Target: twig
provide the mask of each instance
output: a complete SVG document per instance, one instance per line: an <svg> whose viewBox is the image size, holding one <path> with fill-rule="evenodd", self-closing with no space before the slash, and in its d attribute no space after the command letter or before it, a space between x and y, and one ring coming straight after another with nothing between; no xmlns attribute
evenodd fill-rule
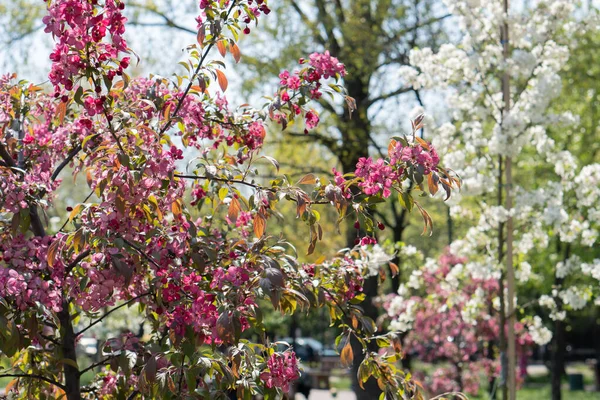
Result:
<svg viewBox="0 0 600 400"><path fill-rule="evenodd" d="M40 375L32 374L1 374L0 377L1 378L5 377L22 378L36 379L44 381L58 387L63 390L66 390L66 386L65 386L58 382L46 377Z"/></svg>
<svg viewBox="0 0 600 400"><path fill-rule="evenodd" d="M95 363L80 371L79 374L80 376L87 372L88 371L93 369L99 366L103 365L108 361L118 356L120 356L121 353L117 354L119 355L113 355L106 358L100 361Z"/></svg>
<svg viewBox="0 0 600 400"><path fill-rule="evenodd" d="M275 189L262 187L259 185L248 182L243 180L222 178L208 176L177 174L173 176L184 179L189 179L200 180L200 179L216 181L228 183L234 183L241 184L260 190L266 190L270 191L275 192Z"/></svg>
<svg viewBox="0 0 600 400"><path fill-rule="evenodd" d="M155 260L136 245L130 242L126 239L122 237L121 238L127 245L131 247L150 262L156 267L160 269L161 269L161 267Z"/></svg>
<svg viewBox="0 0 600 400"><path fill-rule="evenodd" d="M208 46L206 50L202 56L193 74L190 79L188 84L183 94L179 100L177 106L175 110L163 127L159 132L159 136L162 136L171 126L174 119L179 112L183 104L184 100L187 96L192 86L194 81L199 73L206 58L217 41L213 40ZM231 12L236 4L236 0L234 0L231 5L226 14L225 19L226 20L228 19Z"/></svg>
<svg viewBox="0 0 600 400"><path fill-rule="evenodd" d="M144 293L139 295L116 307L107 312L98 319L97 320L93 322L85 328L78 332L75 336L79 336L106 318L112 313L126 306L143 297L147 296L151 294L151 292L146 292Z"/></svg>
<svg viewBox="0 0 600 400"><path fill-rule="evenodd" d="M65 270L65 276L66 276L84 259L90 255L91 251L90 249L87 250L81 253L70 263L69 264Z"/></svg>

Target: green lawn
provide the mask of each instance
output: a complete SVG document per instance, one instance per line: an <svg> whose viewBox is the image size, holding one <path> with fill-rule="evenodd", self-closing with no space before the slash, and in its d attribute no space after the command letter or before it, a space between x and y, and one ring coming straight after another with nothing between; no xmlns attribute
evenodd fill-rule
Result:
<svg viewBox="0 0 600 400"><path fill-rule="evenodd" d="M517 400L546 400L551 398L550 383L548 374L540 374L529 377L524 385L517 393ZM563 381L563 392L562 390L563 399L570 400L600 400L600 392L578 391L570 391L568 388L568 381L566 376ZM567 373L582 373L584 376L584 384L589 387L593 384L593 374L590 368L581 362L580 364L570 364L567 368ZM337 376L331 379L331 386L337 390L351 390L351 380L349 375L341 376ZM477 400L489 400L488 394L484 392L487 386L483 383L481 393L477 396L469 396L470 399ZM416 363L416 366L425 370L431 369L430 366L420 363ZM501 395L496 397L500 399Z"/></svg>

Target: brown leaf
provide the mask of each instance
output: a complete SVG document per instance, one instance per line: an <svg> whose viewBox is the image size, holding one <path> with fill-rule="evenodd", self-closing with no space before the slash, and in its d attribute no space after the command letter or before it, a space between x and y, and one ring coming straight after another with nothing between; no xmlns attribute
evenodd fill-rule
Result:
<svg viewBox="0 0 600 400"><path fill-rule="evenodd" d="M233 197L229 205L228 212L228 216L230 220L235 221L237 218L240 211L241 210L239 200L238 202L237 198Z"/></svg>
<svg viewBox="0 0 600 400"><path fill-rule="evenodd" d="M416 135L415 139L424 149L429 151L429 144L423 139L417 136Z"/></svg>
<svg viewBox="0 0 600 400"><path fill-rule="evenodd" d="M348 337L348 339L340 354L340 357L342 366L346 368L351 366L353 362L353 358L354 356L352 348L350 342L350 337Z"/></svg>
<svg viewBox="0 0 600 400"><path fill-rule="evenodd" d="M221 56L225 57L226 53L226 40L222 40L217 42L217 46L218 50L221 55Z"/></svg>
<svg viewBox="0 0 600 400"><path fill-rule="evenodd" d="M228 343L233 341L235 337L234 322L233 317L229 311L226 311L221 314L217 320L216 327L216 332L218 336L223 342Z"/></svg>
<svg viewBox="0 0 600 400"><path fill-rule="evenodd" d="M240 50L237 44L235 43L233 43L230 48L231 53L233 56L237 64L238 63L240 62L241 56Z"/></svg>
<svg viewBox="0 0 600 400"><path fill-rule="evenodd" d="M49 246L47 256L47 261L49 266L52 267L54 264L56 258L56 254L61 241L57 240L56 240Z"/></svg>
<svg viewBox="0 0 600 400"><path fill-rule="evenodd" d="M397 141L395 139L391 139L389 144L388 147L388 155L391 155L397 144Z"/></svg>
<svg viewBox="0 0 600 400"><path fill-rule="evenodd" d="M434 173L430 173L427 177L428 185L429 190L432 195L436 194L438 190L438 183L439 178L438 176L433 174Z"/></svg>
<svg viewBox="0 0 600 400"><path fill-rule="evenodd" d="M225 92L228 86L228 82L226 76L222 71L217 69L216 71L217 77L218 82L220 87L223 92Z"/></svg>
<svg viewBox="0 0 600 400"><path fill-rule="evenodd" d="M164 111L164 115L163 113L164 119L168 121L170 119L172 103L169 103L167 107Z"/></svg>
<svg viewBox="0 0 600 400"><path fill-rule="evenodd" d="M180 205L179 201L174 201L171 206L172 211L175 216L178 217L182 212L181 203Z"/></svg>
<svg viewBox="0 0 600 400"><path fill-rule="evenodd" d="M56 117L61 125L62 125L64 121L66 115L67 105L66 103L61 101L59 105L56 108L55 119Z"/></svg>
<svg viewBox="0 0 600 400"><path fill-rule="evenodd" d="M393 278L399 274L399 268L395 263L391 262L389 262L389 267Z"/></svg>
<svg viewBox="0 0 600 400"><path fill-rule="evenodd" d="M202 25L199 30L197 36L197 40L199 44L203 47L204 46L205 34L205 30L204 25Z"/></svg>
<svg viewBox="0 0 600 400"><path fill-rule="evenodd" d="M259 238L261 238L264 234L266 226L266 222L264 217L260 214L256 214L254 217L253 222L255 235Z"/></svg>
<svg viewBox="0 0 600 400"><path fill-rule="evenodd" d="M317 179L315 175L311 173L309 173L300 179L297 184L315 184L317 181Z"/></svg>
<svg viewBox="0 0 600 400"><path fill-rule="evenodd" d="M93 183L93 177L91 173L91 168L88 168L86 171L86 181L89 187L91 188Z"/></svg>
<svg viewBox="0 0 600 400"><path fill-rule="evenodd" d="M148 360L148 361L145 367L145 374L147 382L151 384L154 383L155 379L156 379L157 365L156 359L154 355L152 355Z"/></svg>

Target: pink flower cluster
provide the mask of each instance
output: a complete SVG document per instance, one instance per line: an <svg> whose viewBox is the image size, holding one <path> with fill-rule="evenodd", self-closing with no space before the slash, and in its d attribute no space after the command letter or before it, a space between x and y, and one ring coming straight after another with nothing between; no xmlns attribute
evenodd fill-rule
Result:
<svg viewBox="0 0 600 400"><path fill-rule="evenodd" d="M43 18L43 22L46 26L44 32L51 33L58 40L50 58L53 63L49 77L51 82L55 87L57 97L61 86L68 90L72 90L78 78L88 74L90 69L100 82L100 75L106 74L107 79L111 80L117 75L122 75L129 62L128 58L119 59L119 53L128 52L127 43L123 37L126 19L121 13L125 6L123 0L106 0L103 6L99 6L97 1L69 0L54 0L48 2L48 15ZM108 71L102 71L101 66L106 67L109 60L114 63ZM108 33L111 42L104 40ZM95 91L100 91L98 86Z"/></svg>
<svg viewBox="0 0 600 400"><path fill-rule="evenodd" d="M203 277L195 273L178 277L178 273L174 271L161 278L164 285L162 296L169 309L166 313L167 322L167 326L175 331L178 335L183 335L187 326L193 327L194 331L204 337L211 337L217 321L218 315L217 309L214 303L214 294L208 293L199 287ZM188 301L181 301L184 293ZM171 307L170 303L174 303Z"/></svg>
<svg viewBox="0 0 600 400"><path fill-rule="evenodd" d="M440 159L436 151L430 143L426 147L419 144L412 146L403 146L401 142L396 142L392 148L389 155L391 165L397 165L403 163L406 165L422 166L423 170L423 175L427 175L435 170L439 163Z"/></svg>
<svg viewBox="0 0 600 400"><path fill-rule="evenodd" d="M60 277L62 273L61 265L55 265L55 269L49 272L54 280L43 280L40 272L45 270L48 266L46 262L48 249L52 239L50 237L26 239L23 235L19 235L8 242L0 239L0 296L9 302L14 302L17 309L24 311L36 306L36 301L54 311L62 310L60 287Z"/></svg>
<svg viewBox="0 0 600 400"><path fill-rule="evenodd" d="M364 193L370 196L374 196L381 192L383 197L386 198L391 195L391 188L394 182L398 177L391 166L386 163L384 159L379 159L375 162L370 158L361 157L356 166L355 176L363 179L359 184Z"/></svg>
<svg viewBox="0 0 600 400"><path fill-rule="evenodd" d="M480 382L479 375L483 370L490 376L497 376L499 372L499 362L487 358L490 350L484 345L490 342L496 342L499 335L498 319L489 313L486 305L467 319L464 311L469 308L469 301L479 292L483 291L485 304L490 304L499 292L498 282L494 279L472 279L464 282L463 286L457 289L447 284L446 279L455 265L466 263L466 259L447 252L439 258L438 269L423 268L422 273L426 293L422 296L413 296L410 300L415 305L413 327L406 337L405 346L416 352L420 360L431 363L446 362L445 366L438 367L432 375L426 377L421 373L416 373L432 396L451 391L460 391L470 394L478 394ZM516 324L518 351L523 354L532 342L523 324Z"/></svg>
<svg viewBox="0 0 600 400"><path fill-rule="evenodd" d="M338 59L330 55L329 51L325 51L324 53L314 53L309 56L309 63L314 70L308 72L308 76L305 78L309 81L315 82L321 79L326 79L330 77L335 77L338 75L345 76L346 72L344 64L340 63ZM300 61L302 64L303 60Z"/></svg>
<svg viewBox="0 0 600 400"><path fill-rule="evenodd" d="M256 21L261 14L268 15L271 11L264 0L248 0L244 1L238 1L236 5L237 8L241 14L240 20L246 25L243 31L245 34L249 34L251 30L248 25L254 20ZM200 0L199 7L203 11L201 15L196 18L198 29L203 29L203 22L214 20L214 16L219 15L224 9L228 9L230 5L230 1L228 0L221 2L213 0Z"/></svg>
<svg viewBox="0 0 600 400"><path fill-rule="evenodd" d="M314 53L309 56L309 60L303 59L298 60L300 64L308 64L305 68L292 74L286 70L282 71L279 75L280 83L280 87L277 93L281 103L278 108L285 106L289 108L292 116L301 114L302 110L298 104L299 97L304 96L304 93L310 93L310 99L318 99L322 96L321 85L321 79L326 79L332 77L345 76L346 72L343 64L339 62L337 58L333 57L327 51L324 53ZM312 110L305 113L305 122L306 128L305 133L314 128L318 125L319 119L318 114ZM283 123L286 117L285 114L275 114L271 118L279 123Z"/></svg>
<svg viewBox="0 0 600 400"><path fill-rule="evenodd" d="M285 394L289 392L291 383L299 378L300 374L298 366L298 361L294 352L292 351L286 351L282 353L275 353L269 357L267 362L268 372L263 372L260 376L262 380L266 383L267 388L281 388Z"/></svg>

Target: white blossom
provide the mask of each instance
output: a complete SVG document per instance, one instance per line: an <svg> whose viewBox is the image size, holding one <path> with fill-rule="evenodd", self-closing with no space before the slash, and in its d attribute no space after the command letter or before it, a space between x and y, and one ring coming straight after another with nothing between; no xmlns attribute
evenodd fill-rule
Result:
<svg viewBox="0 0 600 400"><path fill-rule="evenodd" d="M542 319L538 316L534 316L532 324L528 328L530 334L532 339L536 344L540 345L544 345L550 342L552 338L552 332L542 324Z"/></svg>

